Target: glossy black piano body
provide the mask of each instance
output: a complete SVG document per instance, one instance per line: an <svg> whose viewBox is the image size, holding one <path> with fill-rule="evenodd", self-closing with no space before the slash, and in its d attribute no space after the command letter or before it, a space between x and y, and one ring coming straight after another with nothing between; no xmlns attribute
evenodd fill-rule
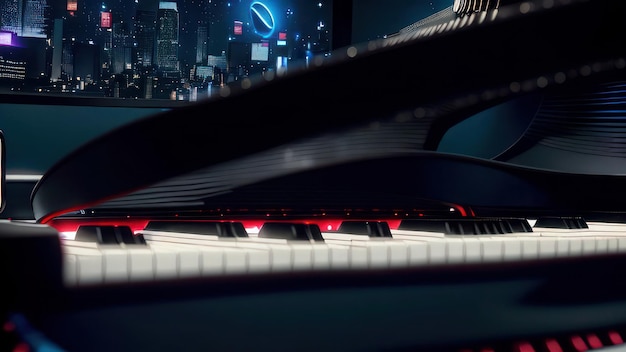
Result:
<svg viewBox="0 0 626 352"><path fill-rule="evenodd" d="M511 4L381 40L343 48L327 58L314 59L307 69L246 80L220 97L142 119L105 134L67 156L47 172L33 190L32 205L37 223L27 226L36 239L53 250L43 259L38 251L24 257L6 249L7 264L26 261L35 273L50 269L56 273L44 281L31 281L28 276L13 275L9 282L17 288L3 311L20 332L30 331L23 318L43 336L69 350L191 349L246 350L402 350L449 351L481 347L506 350L544 349L552 339L575 350L574 336L600 335L605 345L626 326L626 292L620 279L625 257L618 253L577 258L371 270L334 270L245 275L80 287L62 286L62 254L59 236L44 224L60 220L126 219L135 217L205 219L275 219L308 220L321 217L368 219L412 218L421 214L440 216L453 208L455 217L523 217L561 216L594 219L620 218L626 209L623 152L622 82L626 65L625 5L617 1L535 1ZM537 104L525 133L517 142L488 159L436 151L446 132L482 110L517 101ZM374 84L364 72L382 68L390 84ZM561 165L557 161L566 156L574 162ZM290 100L278 102L275 97L291 95Z"/></svg>

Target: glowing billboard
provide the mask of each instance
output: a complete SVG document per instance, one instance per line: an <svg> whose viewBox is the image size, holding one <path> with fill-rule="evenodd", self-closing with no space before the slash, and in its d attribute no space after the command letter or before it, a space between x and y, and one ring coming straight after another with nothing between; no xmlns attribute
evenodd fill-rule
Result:
<svg viewBox="0 0 626 352"><path fill-rule="evenodd" d="M267 42L262 42L258 43L251 43L251 60L254 61L268 61L269 59L269 43Z"/></svg>
<svg viewBox="0 0 626 352"><path fill-rule="evenodd" d="M9 46L13 45L13 34L12 32L4 31L0 31L0 46Z"/></svg>
<svg viewBox="0 0 626 352"><path fill-rule="evenodd" d="M253 2L250 6L250 16L255 32L261 36L265 38L269 38L273 33L275 29L275 20L273 15L268 7L264 4L260 2Z"/></svg>
<svg viewBox="0 0 626 352"><path fill-rule="evenodd" d="M103 28L111 28L112 20L112 16L111 12L106 11L102 11L104 12L101 12L101 16L100 27Z"/></svg>
<svg viewBox="0 0 626 352"><path fill-rule="evenodd" d="M243 22L241 21L235 20L233 29L234 35L242 35L243 33Z"/></svg>
<svg viewBox="0 0 626 352"><path fill-rule="evenodd" d="M66 7L67 11L77 11L77 0L67 0L67 5Z"/></svg>

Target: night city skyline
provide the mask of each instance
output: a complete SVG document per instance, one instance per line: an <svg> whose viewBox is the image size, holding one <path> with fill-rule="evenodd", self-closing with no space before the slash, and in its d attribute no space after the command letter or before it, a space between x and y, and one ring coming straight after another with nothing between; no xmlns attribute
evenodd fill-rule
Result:
<svg viewBox="0 0 626 352"><path fill-rule="evenodd" d="M305 60L313 55L328 53L331 49L332 1L270 0L262 3L246 0L202 0L168 1L148 0L128 1L56 0L47 6L45 0L2 0L0 43L0 65L6 73L0 72L3 88L9 86L13 90L57 91L118 97L195 100L195 95L212 87L219 87L247 76L286 67L289 62ZM257 26L271 26L262 30Z"/></svg>
<svg viewBox="0 0 626 352"><path fill-rule="evenodd" d="M333 0L316 1L300 0L133 0L0 0L0 88L5 90L33 92L57 92L112 97L187 100L194 100L232 82L254 75L285 68L293 64L306 62L314 55L325 55L332 51ZM371 40L392 33L417 20L428 16L449 6L449 0L422 1L392 0L395 6L385 6L370 0L354 0L353 15L350 19L352 42ZM386 11L405 7L401 14Z"/></svg>

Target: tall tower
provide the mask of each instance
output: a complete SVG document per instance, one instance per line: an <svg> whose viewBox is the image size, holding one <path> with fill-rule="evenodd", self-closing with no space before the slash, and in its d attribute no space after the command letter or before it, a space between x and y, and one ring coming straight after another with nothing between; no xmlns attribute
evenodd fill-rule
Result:
<svg viewBox="0 0 626 352"><path fill-rule="evenodd" d="M153 58L156 26L156 11L143 10L137 9L134 25L135 27L135 35L137 46L137 64L141 67L150 67L154 62Z"/></svg>
<svg viewBox="0 0 626 352"><path fill-rule="evenodd" d="M19 36L23 35L22 34L22 23L23 11L22 0L2 0L0 3L0 29L5 31L9 31L15 33Z"/></svg>
<svg viewBox="0 0 626 352"><path fill-rule="evenodd" d="M197 30L196 56L196 64L206 64L208 52L208 30L207 26L199 26Z"/></svg>
<svg viewBox="0 0 626 352"><path fill-rule="evenodd" d="M15 33L20 37L47 38L46 27L46 15L48 7L47 0L0 0L0 30L9 31Z"/></svg>
<svg viewBox="0 0 626 352"><path fill-rule="evenodd" d="M46 29L46 9L48 5L46 0L23 0L24 2L23 20L22 27L22 37L42 38L47 38Z"/></svg>
<svg viewBox="0 0 626 352"><path fill-rule="evenodd" d="M176 2L163 1L159 3L159 8L157 12L157 17L156 40L157 44L156 51L156 62L160 71L179 71L178 51L179 37L179 15Z"/></svg>
<svg viewBox="0 0 626 352"><path fill-rule="evenodd" d="M111 32L112 36L111 59L111 73L118 74L116 73L121 73L125 70L131 68L131 51L132 45L130 41L130 34L126 23L125 23L123 19L120 21L113 21ZM119 19L121 16L117 16Z"/></svg>
<svg viewBox="0 0 626 352"><path fill-rule="evenodd" d="M229 34L228 29L232 19L230 1L226 0L213 0L208 4L207 21L209 38L208 47L208 51L209 55L218 56L222 55L222 53L227 51Z"/></svg>
<svg viewBox="0 0 626 352"><path fill-rule="evenodd" d="M63 38L63 19L55 19L54 23L53 38L53 51L51 73L50 77L51 81L55 82L61 79L62 67L62 60Z"/></svg>

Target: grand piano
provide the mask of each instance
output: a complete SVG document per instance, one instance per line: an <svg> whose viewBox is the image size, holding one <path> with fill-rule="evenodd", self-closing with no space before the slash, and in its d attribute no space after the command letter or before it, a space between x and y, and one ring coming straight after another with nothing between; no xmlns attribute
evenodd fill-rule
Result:
<svg viewBox="0 0 626 352"><path fill-rule="evenodd" d="M620 347L626 337L626 289L622 281L626 259L625 69L626 65L626 3L612 0L470 1L456 1L448 10L388 37L338 49L328 56L315 58L305 67L247 78L207 100L175 108L128 123L86 143L52 166L31 190L33 221L8 220L0 223L0 261L3 275L2 340L7 350L64 351L188 350L487 351L586 351Z"/></svg>

